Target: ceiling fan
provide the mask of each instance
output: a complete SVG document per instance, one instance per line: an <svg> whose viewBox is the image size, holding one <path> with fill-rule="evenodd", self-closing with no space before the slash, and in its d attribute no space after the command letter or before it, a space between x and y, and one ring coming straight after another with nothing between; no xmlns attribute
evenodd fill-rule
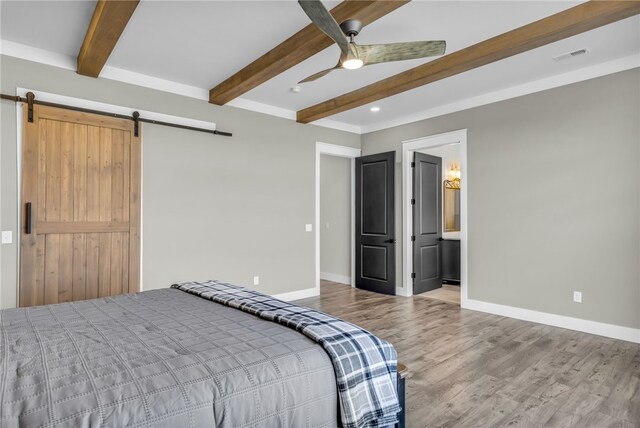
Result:
<svg viewBox="0 0 640 428"><path fill-rule="evenodd" d="M341 51L340 59L335 67L318 72L304 79L298 83L310 82L320 78L337 69L356 69L369 65L387 62L407 60L443 55L446 47L446 41L419 41L399 43L366 45L357 45L354 40L361 30L363 26L362 22L356 19L349 19L338 25L334 18L319 0L299 0L298 2L312 22L338 45Z"/></svg>

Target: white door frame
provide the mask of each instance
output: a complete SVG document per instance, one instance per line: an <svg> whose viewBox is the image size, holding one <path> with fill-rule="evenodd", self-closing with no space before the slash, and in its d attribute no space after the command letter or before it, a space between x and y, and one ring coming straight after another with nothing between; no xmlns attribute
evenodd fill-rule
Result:
<svg viewBox="0 0 640 428"><path fill-rule="evenodd" d="M456 131L408 140L402 142L403 195L403 280L404 288L397 288L396 294L407 296L413 296L413 283L411 279L411 274L413 270L413 244L411 240L413 220L413 213L410 202L413 197L412 174L411 162L413 161L413 153L418 150L458 143L460 148L461 198L461 230L460 234L461 248L461 307L466 307L468 298L468 254L467 199L467 129L462 129Z"/></svg>
<svg viewBox="0 0 640 428"><path fill-rule="evenodd" d="M346 158L350 158L351 195L350 199L351 203L350 212L351 234L350 238L351 242L351 286L355 288L355 241L353 238L353 232L355 228L355 159L361 155L361 149L324 143L320 142L316 142L315 157L315 283L316 291L319 295L320 289L320 163L321 155L328 155Z"/></svg>

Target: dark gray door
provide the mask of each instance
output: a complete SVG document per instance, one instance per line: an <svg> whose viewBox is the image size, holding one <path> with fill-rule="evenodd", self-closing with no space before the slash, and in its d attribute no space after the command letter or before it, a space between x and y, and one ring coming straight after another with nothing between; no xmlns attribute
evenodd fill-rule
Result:
<svg viewBox="0 0 640 428"><path fill-rule="evenodd" d="M367 290L387 294L395 294L395 251L394 178L395 152L378 154L356 158L356 204L356 228L355 233L356 255L356 287Z"/></svg>
<svg viewBox="0 0 640 428"><path fill-rule="evenodd" d="M442 287L441 264L441 258L442 222L441 218L442 208L442 175L441 171L442 165L442 158L415 152L414 156L413 173L413 234L414 238L413 249L413 289L416 294Z"/></svg>

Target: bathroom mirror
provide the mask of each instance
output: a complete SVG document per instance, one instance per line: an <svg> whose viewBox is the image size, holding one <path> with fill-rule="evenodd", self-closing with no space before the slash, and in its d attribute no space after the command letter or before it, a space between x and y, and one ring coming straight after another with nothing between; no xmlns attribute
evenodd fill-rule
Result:
<svg viewBox="0 0 640 428"><path fill-rule="evenodd" d="M444 183L444 202L443 206L444 214L444 232L460 232L460 181L455 179L453 180L446 180Z"/></svg>

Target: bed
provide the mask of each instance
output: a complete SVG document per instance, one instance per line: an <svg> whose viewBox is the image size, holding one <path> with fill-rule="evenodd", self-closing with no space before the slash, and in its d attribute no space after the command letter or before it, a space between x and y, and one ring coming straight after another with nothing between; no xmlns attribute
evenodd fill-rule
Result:
<svg viewBox="0 0 640 428"><path fill-rule="evenodd" d="M0 426L33 428L93 426L166 427L326 427L389 426L402 418L396 387L396 356L392 346L362 329L319 312L280 301L250 290L216 281L178 284L171 288L70 303L0 311Z"/></svg>

